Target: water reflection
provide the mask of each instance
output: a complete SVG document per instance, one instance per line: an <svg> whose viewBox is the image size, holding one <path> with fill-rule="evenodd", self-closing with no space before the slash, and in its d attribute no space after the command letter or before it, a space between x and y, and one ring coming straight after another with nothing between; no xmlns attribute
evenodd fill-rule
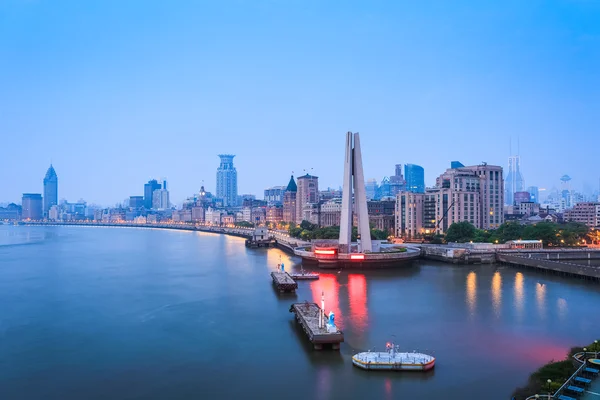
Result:
<svg viewBox="0 0 600 400"><path fill-rule="evenodd" d="M366 330L368 322L367 299L367 285L365 276L361 274L350 274L348 277L348 285L350 320L355 329L359 332L363 332Z"/></svg>
<svg viewBox="0 0 600 400"><path fill-rule="evenodd" d="M523 314L525 301L524 294L524 277L521 272L517 272L515 276L514 293L514 302L517 319L522 320Z"/></svg>
<svg viewBox="0 0 600 400"><path fill-rule="evenodd" d="M546 313L546 306L545 302L546 292L546 285L542 283L538 283L536 286L536 303L539 317L542 319L545 319Z"/></svg>
<svg viewBox="0 0 600 400"><path fill-rule="evenodd" d="M390 378L386 378L385 381L385 388L386 398L391 399L393 398L392 393L392 383Z"/></svg>
<svg viewBox="0 0 600 400"><path fill-rule="evenodd" d="M475 313L477 296L477 277L475 272L471 271L467 276L466 281L466 300L469 311L469 315L472 317Z"/></svg>
<svg viewBox="0 0 600 400"><path fill-rule="evenodd" d="M321 306L321 301L322 293L324 293L325 303L325 312L327 315L331 311L333 311L335 315L335 322L338 327L343 328L344 326L344 317L341 313L339 307L339 284L337 280L337 275L331 274L324 274L322 273L319 280L312 281L310 285L313 299L313 302Z"/></svg>
<svg viewBox="0 0 600 400"><path fill-rule="evenodd" d="M492 304L495 316L499 317L501 313L502 291L502 278L500 272L496 271L492 279Z"/></svg>
<svg viewBox="0 0 600 400"><path fill-rule="evenodd" d="M566 299L560 298L558 299L557 300L557 304L558 318L562 321L564 320L568 312L568 308Z"/></svg>

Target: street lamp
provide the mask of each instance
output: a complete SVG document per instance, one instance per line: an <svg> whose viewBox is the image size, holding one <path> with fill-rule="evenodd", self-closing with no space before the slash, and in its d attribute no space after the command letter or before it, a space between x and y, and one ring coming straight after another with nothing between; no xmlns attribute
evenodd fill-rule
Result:
<svg viewBox="0 0 600 400"><path fill-rule="evenodd" d="M538 395L540 394L536 394L535 397L537 399L539 399L540 396Z"/></svg>
<svg viewBox="0 0 600 400"><path fill-rule="evenodd" d="M586 360L586 358L587 348L584 347L583 350L584 354L583 355L584 363Z"/></svg>
<svg viewBox="0 0 600 400"><path fill-rule="evenodd" d="M552 380L550 379L547 380L548 386L548 397L550 400L551 396L551 386Z"/></svg>
<svg viewBox="0 0 600 400"><path fill-rule="evenodd" d="M598 357L598 340L596 340L594 341L595 355L596 360Z"/></svg>

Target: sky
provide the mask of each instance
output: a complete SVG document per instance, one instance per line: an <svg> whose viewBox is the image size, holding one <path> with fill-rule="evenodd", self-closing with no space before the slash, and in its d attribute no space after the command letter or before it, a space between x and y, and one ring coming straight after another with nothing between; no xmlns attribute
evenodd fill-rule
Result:
<svg viewBox="0 0 600 400"><path fill-rule="evenodd" d="M298 176L307 171L319 177L320 188L338 187L342 181L345 135L346 131L360 132L366 179L393 175L395 163L423 165L428 187L456 159L469 166L483 162L506 167L509 154L519 152L526 186L558 187L561 175L570 174L574 188L597 190L600 180L600 0L411 1L291 0L221 0L217 1L85 0L2 0L0 8L0 202L19 202L23 192L42 192L42 180L51 161L59 177L59 198L113 206L131 195L143 195L143 183L152 178L167 178L172 200L177 203L199 191L201 184L214 193L220 153L235 154L239 193L253 193L262 199L262 191L269 186L286 185L292 172Z"/></svg>

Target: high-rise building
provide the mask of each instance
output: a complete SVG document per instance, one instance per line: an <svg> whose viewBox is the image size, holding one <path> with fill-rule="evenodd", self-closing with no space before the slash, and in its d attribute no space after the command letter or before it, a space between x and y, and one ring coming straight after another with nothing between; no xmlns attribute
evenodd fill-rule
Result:
<svg viewBox="0 0 600 400"><path fill-rule="evenodd" d="M527 192L529 192L530 196L532 202L536 203L540 203L539 194L539 188L536 186L531 186L527 188Z"/></svg>
<svg viewBox="0 0 600 400"><path fill-rule="evenodd" d="M406 181L402 173L402 164L395 164L395 174L389 178L390 191L389 196L395 197L398 192L405 190L406 186Z"/></svg>
<svg viewBox="0 0 600 400"><path fill-rule="evenodd" d="M514 193L523 191L524 181L520 169L520 156L509 156L508 165L508 172L506 176L505 187L505 204L510 205L514 205Z"/></svg>
<svg viewBox="0 0 600 400"><path fill-rule="evenodd" d="M377 180L375 179L368 179L365 185L366 190L366 194L367 200L375 200L377 195L378 185Z"/></svg>
<svg viewBox="0 0 600 400"><path fill-rule="evenodd" d="M237 171L233 164L234 155L220 154L220 165L217 170L216 177L217 184L216 185L216 196L223 200L223 206L228 207L233 207L237 205L238 190L237 181Z"/></svg>
<svg viewBox="0 0 600 400"><path fill-rule="evenodd" d="M297 181L296 210L296 223L300 224L303 219L303 212L305 205L309 204L318 203L319 199L318 181L318 177L307 174L298 178Z"/></svg>
<svg viewBox="0 0 600 400"><path fill-rule="evenodd" d="M43 209L42 194L24 193L22 197L22 219L39 220L43 219Z"/></svg>
<svg viewBox="0 0 600 400"><path fill-rule="evenodd" d="M283 202L283 195L286 189L286 186L275 186L264 190L264 199L268 205L281 205Z"/></svg>
<svg viewBox="0 0 600 400"><path fill-rule="evenodd" d="M405 164L405 170L406 190L411 192L418 193L424 193L425 191L424 170L421 166L413 164Z"/></svg>
<svg viewBox="0 0 600 400"><path fill-rule="evenodd" d="M147 209L151 209L153 205L153 194L155 190L157 190L161 189L161 184L159 184L157 180L154 179L147 182L144 186L144 207Z"/></svg>
<svg viewBox="0 0 600 400"><path fill-rule="evenodd" d="M51 164L47 171L43 181L43 213L46 217L52 205L58 205L58 180L56 172Z"/></svg>
<svg viewBox="0 0 600 400"><path fill-rule="evenodd" d="M164 210L169 208L169 194L168 190L164 189L158 189L153 192L153 195L152 208L158 210Z"/></svg>
<svg viewBox="0 0 600 400"><path fill-rule="evenodd" d="M297 186L295 181L293 175L292 175L284 193L283 198L283 222L296 222L296 206L297 190Z"/></svg>

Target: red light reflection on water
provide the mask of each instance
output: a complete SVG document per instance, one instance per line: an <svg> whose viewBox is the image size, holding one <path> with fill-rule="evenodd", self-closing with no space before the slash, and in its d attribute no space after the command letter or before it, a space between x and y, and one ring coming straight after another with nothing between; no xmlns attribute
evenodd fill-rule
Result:
<svg viewBox="0 0 600 400"><path fill-rule="evenodd" d="M348 274L348 286L350 315L349 318L353 325L361 331L366 329L368 322L367 297L367 285L365 276L360 274Z"/></svg>
<svg viewBox="0 0 600 400"><path fill-rule="evenodd" d="M325 312L327 316L331 310L335 315L335 324L342 329L344 326L344 318L339 309L339 283L337 280L337 275L331 274L325 274L321 273L319 280L312 281L310 285L313 299L313 302L321 306L321 295L324 291L325 305Z"/></svg>

